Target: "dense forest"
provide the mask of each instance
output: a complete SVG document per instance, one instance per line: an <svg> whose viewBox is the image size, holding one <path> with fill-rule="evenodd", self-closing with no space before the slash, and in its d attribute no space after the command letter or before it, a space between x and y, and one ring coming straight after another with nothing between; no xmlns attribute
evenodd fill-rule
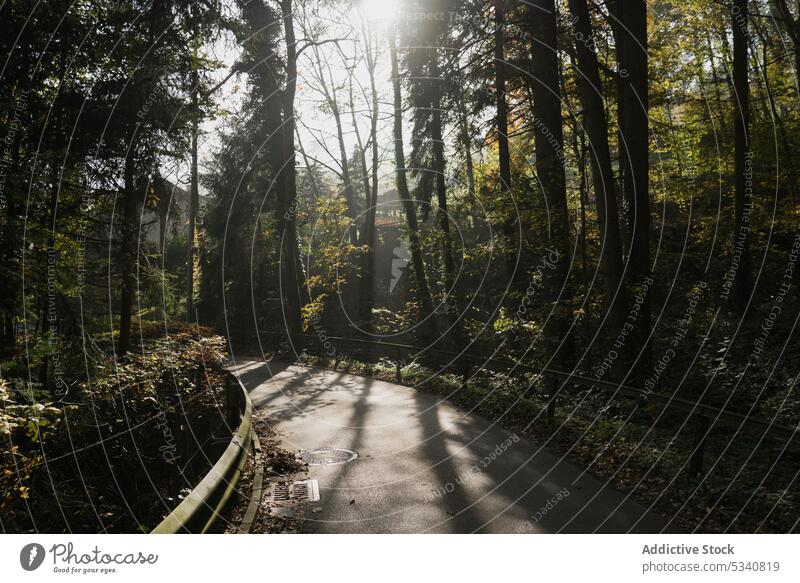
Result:
<svg viewBox="0 0 800 583"><path fill-rule="evenodd" d="M300 361L390 378L432 392L555 449L691 532L793 532L800 525L798 343L800 215L800 4L789 0L132 0L7 0L0 4L0 232L2 252L0 294L0 521L4 532L148 532L218 458L220 436L231 435L218 404L226 357L239 354Z"/></svg>

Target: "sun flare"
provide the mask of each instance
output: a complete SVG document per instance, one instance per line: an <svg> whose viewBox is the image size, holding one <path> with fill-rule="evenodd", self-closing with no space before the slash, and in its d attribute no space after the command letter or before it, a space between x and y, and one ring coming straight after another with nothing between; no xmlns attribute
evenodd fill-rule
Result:
<svg viewBox="0 0 800 583"><path fill-rule="evenodd" d="M353 3L352 14L353 21L358 21L362 18L372 25L386 26L395 21L399 12L399 4L398 0L360 0Z"/></svg>

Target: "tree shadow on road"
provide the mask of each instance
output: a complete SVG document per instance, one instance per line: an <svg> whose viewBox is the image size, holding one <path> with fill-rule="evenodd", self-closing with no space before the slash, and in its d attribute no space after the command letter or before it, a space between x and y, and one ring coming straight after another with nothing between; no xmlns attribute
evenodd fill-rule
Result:
<svg viewBox="0 0 800 583"><path fill-rule="evenodd" d="M260 385L270 380L291 366L291 364L281 362L269 361L258 361L254 362L244 359L237 360L235 365L229 368L239 379L250 393Z"/></svg>
<svg viewBox="0 0 800 583"><path fill-rule="evenodd" d="M423 434L423 438L419 448L419 453L428 463L428 469L434 473L439 483L439 487L444 489L443 494L423 503L442 505L449 518L437 525L431 525L434 532L456 533L468 533L484 522L478 515L475 508L458 481L463 478L453 461L453 457L448 448L448 443L459 440L441 425L438 404L431 406L430 397L418 391L414 397ZM459 448L464 444L458 443Z"/></svg>

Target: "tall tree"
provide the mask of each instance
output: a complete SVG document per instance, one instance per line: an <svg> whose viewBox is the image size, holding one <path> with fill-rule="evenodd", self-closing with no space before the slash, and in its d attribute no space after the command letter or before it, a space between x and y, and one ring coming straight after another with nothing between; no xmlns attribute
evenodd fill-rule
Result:
<svg viewBox="0 0 800 583"><path fill-rule="evenodd" d="M472 135L464 96L460 94L456 96L456 108L458 119L458 133L460 145L463 151L468 194L470 206L470 214L472 221L472 227L475 228L478 222L477 213L476 181L472 150Z"/></svg>
<svg viewBox="0 0 800 583"><path fill-rule="evenodd" d="M620 166L623 179L623 188L627 212L626 221L629 234L629 288L640 289L650 275L649 235L650 231L648 77L647 0L616 0L614 14L617 21L614 27L618 68L618 115L620 130ZM641 362L644 368L650 361L650 344L647 340L650 332L650 293L643 293L639 311L634 325L636 344L642 348Z"/></svg>
<svg viewBox="0 0 800 583"><path fill-rule="evenodd" d="M365 242L367 246L364 259L364 269L362 295L367 320L371 322L371 314L374 301L375 279L376 214L377 210L379 157L378 144L378 124L380 112L376 80L377 48L374 37L368 26L365 17L361 15L360 23L364 49L364 55L369 81L369 103L368 107L370 122L369 142L371 146L371 188L367 189L369 196L365 217Z"/></svg>
<svg viewBox="0 0 800 583"><path fill-rule="evenodd" d="M749 21L748 0L734 0L731 12L732 18L733 40L734 138L735 142L734 163L734 204L735 208L733 245L734 269L734 299L737 309L741 311L746 307L750 293L750 212L752 208L752 166L750 162L750 143L749 126L750 114L748 69Z"/></svg>
<svg viewBox="0 0 800 583"><path fill-rule="evenodd" d="M605 111L596 45L586 0L568 0L575 34L577 61L581 97L587 134L590 142L592 175L602 248L600 260L603 274L607 313L611 335L616 335L622 328L625 318L625 291L623 283L624 269L622 258L622 244L618 214L617 195L608 139L608 126Z"/></svg>
<svg viewBox="0 0 800 583"><path fill-rule="evenodd" d="M124 47L116 46L112 58L116 65L114 78L96 89L118 92L118 104L109 110L109 121L113 123L122 161L121 210L117 227L119 232L118 260L120 273L118 355L125 355L131 347L132 319L138 285L141 226L139 218L150 171L155 159L156 144L169 124L165 123L171 112L163 108L156 112L148 110L154 95L167 92L166 81L156 72L170 66L180 43L186 40L176 35L161 34L172 19L172 7L157 3L144 7L146 18L130 18L137 25L123 28L127 42ZM127 7L122 9L127 19L140 9L136 7Z"/></svg>
<svg viewBox="0 0 800 583"><path fill-rule="evenodd" d="M188 212L187 248L185 293L186 301L186 319L188 323L195 320L195 261L197 254L197 236L199 205L199 170L198 149L199 127L204 115L201 105L201 98L206 99L221 87L233 75L234 71L213 88L207 88L201 79L200 69L210 65L207 59L202 56L200 52L203 43L215 33L220 14L218 5L212 3L201 6L191 5L187 11L185 26L191 50L189 57L190 74L188 78L188 90L191 102L187 113L191 116L190 139L190 184Z"/></svg>
<svg viewBox="0 0 800 583"><path fill-rule="evenodd" d="M194 270L196 227L199 199L198 152L198 139L200 110L198 101L199 79L195 63L197 54L195 50L193 57L192 75L191 134L191 158L187 242L186 294L186 319L188 323L195 320L194 305Z"/></svg>
<svg viewBox="0 0 800 583"><path fill-rule="evenodd" d="M414 113L414 137L411 164L418 179L417 183L418 201L429 203L434 193L436 198L436 218L438 223L443 261L444 283L453 342L460 347L464 342L456 286L455 264L448 206L444 141L445 109L445 81L442 68L443 54L449 45L448 32L448 23L444 18L426 19L426 20L409 31L409 48L406 58L406 63L409 74L410 99ZM451 12L448 0L437 0L432 3L415 4L417 11L445 15Z"/></svg>
<svg viewBox="0 0 800 583"><path fill-rule="evenodd" d="M372 309L374 300L375 280L374 268L375 252L375 214L377 199L377 176L378 162L377 139L378 108L377 89L375 83L375 57L370 37L364 26L362 16L362 34L364 58L371 86L371 97L366 97L370 126L368 140L364 142L359 124L356 100L357 69L359 63L357 58L348 69L349 104L356 143L355 157L360 168L360 173L364 194L363 226L361 230L360 242L364 249L361 264L362 270L359 291L360 306L359 310L362 327L371 328ZM372 152L371 171L367 162L367 151L371 147ZM360 93L366 93L366 88L359 86Z"/></svg>
<svg viewBox="0 0 800 583"><path fill-rule="evenodd" d="M274 193L274 217L277 230L277 247L279 251L280 293L286 305L283 315L288 334L298 334L302 328L303 283L296 228L296 204L295 129L294 104L297 80L297 45L294 30L294 14L291 0L282 0L278 11L261 0L242 1L240 5L244 26L240 36L243 47L240 68L248 71L254 91L259 123L263 123L263 138L272 175L269 195ZM283 30L284 51L279 50L281 26ZM279 56L285 51L285 61Z"/></svg>
<svg viewBox="0 0 800 583"><path fill-rule="evenodd" d="M498 153L500 184L500 197L507 209L513 208L512 201L512 180L508 133L508 107L506 93L505 26L506 0L494 0L494 16L495 20L494 45L495 95L496 111L495 120L498 144ZM504 219L502 228L508 247L505 256L507 280L511 282L515 269L515 241L513 224L514 220L513 215Z"/></svg>
<svg viewBox="0 0 800 583"><path fill-rule="evenodd" d="M393 123L393 129L395 164L398 195L403 205L407 224L411 256L416 285L416 294L420 309L420 320L427 321L427 329L431 340L438 338L438 329L429 287L425 271L425 267L420 243L416 207L411 197L407 181L407 176L403 137L403 118L402 89L397 56L396 39L394 33L390 31L390 53L394 108Z"/></svg>
<svg viewBox="0 0 800 583"><path fill-rule="evenodd" d="M311 63L312 70L311 75L317 82L311 86L323 96L325 109L330 112L334 119L337 135L338 157L343 188L343 192L347 207L347 212L351 222L348 230L351 243L356 244L358 240L358 229L356 223L356 204L354 186L351 175L346 144L338 93L339 88L334 77L333 68L325 65L327 61L322 57L322 51L317 43L311 45L314 57ZM337 159L336 155L332 155L333 159ZM310 31L306 31L307 36Z"/></svg>
<svg viewBox="0 0 800 583"><path fill-rule="evenodd" d="M281 5L286 51L286 75L285 84L281 93L283 125L282 129L284 156L281 187L278 191L279 205L282 215L279 224L281 228L281 265L288 303L287 325L290 333L300 333L302 328L302 306L306 297L306 289L298 245L296 221L297 195L297 187L295 131L296 124L294 104L296 95L298 71L297 67L298 51L294 23L293 0L281 0Z"/></svg>
<svg viewBox="0 0 800 583"><path fill-rule="evenodd" d="M528 24L532 39L531 49L532 65L530 82L532 86L536 161L536 170L543 197L547 198L550 218L548 246L555 251L555 268L546 272L545 292L552 307L550 327L546 331L552 361L557 368L564 370L571 368L569 361L570 345L565 335L570 311L570 294L561 292L568 288L570 247L569 219L564 162L564 144L561 109L561 98L556 30L556 13L554 0L533 0L528 9ZM550 415L554 412L555 392L558 382L553 378L551 388Z"/></svg>

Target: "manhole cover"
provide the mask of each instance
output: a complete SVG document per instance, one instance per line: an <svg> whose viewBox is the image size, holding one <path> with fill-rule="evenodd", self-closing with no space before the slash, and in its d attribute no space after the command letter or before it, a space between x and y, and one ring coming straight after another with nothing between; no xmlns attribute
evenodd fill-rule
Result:
<svg viewBox="0 0 800 583"><path fill-rule="evenodd" d="M347 463L359 457L357 453L346 449L334 448L323 448L321 449L303 451L298 454L299 459L303 462L309 465L333 465Z"/></svg>

